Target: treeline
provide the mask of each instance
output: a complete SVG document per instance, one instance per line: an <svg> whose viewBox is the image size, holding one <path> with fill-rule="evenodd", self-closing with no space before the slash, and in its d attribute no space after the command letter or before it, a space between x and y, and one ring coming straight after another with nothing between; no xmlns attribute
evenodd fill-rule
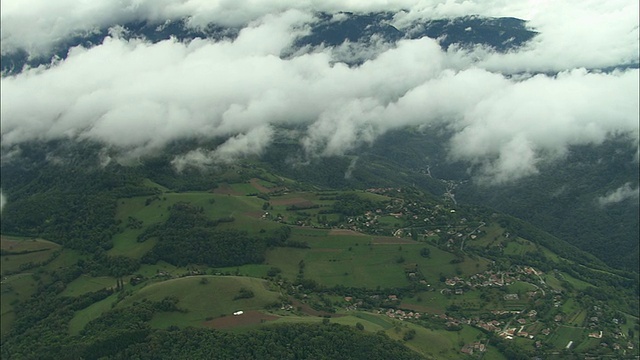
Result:
<svg viewBox="0 0 640 360"><path fill-rule="evenodd" d="M371 334L348 326L336 324L286 324L269 326L246 333L238 333L192 328L180 329L175 327L165 330L150 330L145 322L154 313L154 309L143 304L138 312L121 312L133 316L131 321L124 327L108 327L100 334L83 335L82 340L60 334L69 342L47 345L49 339L44 339L32 348L42 352L38 355L31 351L15 354L27 359L60 359L64 358L101 359L234 359L339 359L343 360L356 359L374 360L379 359L417 360L423 358L382 333Z"/></svg>
<svg viewBox="0 0 640 360"><path fill-rule="evenodd" d="M155 331L143 342L130 347L114 355L110 359L257 359L345 359L365 359L369 360L380 359L422 359L399 342L392 340L382 333L372 334L347 326L336 324L283 324L270 326L246 333L224 332L193 328Z"/></svg>
<svg viewBox="0 0 640 360"><path fill-rule="evenodd" d="M639 267L638 246L638 235L640 228L638 220L640 208L636 197L607 205L601 204L598 200L628 182L633 189L638 187L638 162L634 159L637 155L637 140L620 135L605 141L600 145L571 146L567 154L567 158L561 161L541 164L540 174L522 179L515 183L481 189L470 183L462 185L456 192L458 199L488 206L520 218L587 252L591 253L611 266L637 272Z"/></svg>
<svg viewBox="0 0 640 360"><path fill-rule="evenodd" d="M157 190L146 187L136 169L112 163L102 166L99 146L95 143L81 142L69 142L69 144L54 141L47 143L35 143L23 144L19 156L2 164L1 186L8 201L2 212L1 223L3 233L46 238L71 248L92 252L98 249L108 249L112 246L111 238L118 230L115 215L118 197L124 197L155 194Z"/></svg>
<svg viewBox="0 0 640 360"><path fill-rule="evenodd" d="M348 216L353 216L360 215L375 208L376 204L372 201L368 199L363 198L355 194L348 194L343 194L336 197L336 200L333 204L332 209L333 212Z"/></svg>
<svg viewBox="0 0 640 360"><path fill-rule="evenodd" d="M41 319L33 316L26 316L22 311L17 315L21 322L30 323L30 327L23 330L22 327L12 331L11 335L2 343L2 358L39 359L97 359L116 354L129 346L144 342L150 333L149 322L156 312L180 311L176 305L177 301L167 298L158 302L146 301L124 308L119 308L106 312L98 318L88 323L78 336L70 336L68 332L69 322L75 312L109 296L112 290L102 290L73 298L59 297L52 298L48 303L39 304L40 310L30 302L24 305L31 307L30 312L36 314L42 314Z"/></svg>

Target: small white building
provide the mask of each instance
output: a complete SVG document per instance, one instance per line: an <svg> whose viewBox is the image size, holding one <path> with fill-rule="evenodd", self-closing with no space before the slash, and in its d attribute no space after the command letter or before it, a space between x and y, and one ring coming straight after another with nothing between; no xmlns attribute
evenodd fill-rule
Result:
<svg viewBox="0 0 640 360"><path fill-rule="evenodd" d="M237 311L233 313L234 316L238 316L243 314L244 312L240 310L241 311Z"/></svg>

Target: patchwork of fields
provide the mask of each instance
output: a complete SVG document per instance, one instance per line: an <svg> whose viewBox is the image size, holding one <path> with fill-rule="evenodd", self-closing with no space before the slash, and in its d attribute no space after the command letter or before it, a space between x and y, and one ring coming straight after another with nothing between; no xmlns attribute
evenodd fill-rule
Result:
<svg viewBox="0 0 640 360"><path fill-rule="evenodd" d="M160 243L160 237L153 236L140 241L141 235L166 222L176 204L186 203L214 222L217 230L240 230L259 239L288 227L287 243L267 247L262 263L223 267L208 267L201 264L174 265L165 261L141 262L136 272L122 276L92 276L84 274L67 284L57 296L73 298L107 289L114 293L74 312L69 324L69 334L78 335L92 321L113 309L121 309L144 302L175 301L179 310L155 313L149 323L152 328L183 327L190 326L242 331L274 323L331 322L352 326L371 332L381 331L423 355L443 359L458 359L462 348L487 337L481 330L463 323L451 327L452 314L462 310L472 314L483 314L493 311L523 311L531 307L532 301L526 294L539 292L538 276L512 282L500 288L474 289L460 280L463 287L444 284L447 279L465 279L493 271L492 262L485 257L466 254L434 231L439 225L428 225L416 231L415 216L408 222L378 209L363 216L345 216L332 210L341 195L356 196L380 207L399 203L388 196L358 191L332 192L291 191L265 179L252 179L248 182L223 184L213 191L177 193L150 183L163 193L156 196L119 199L116 217L120 229L106 255L140 261ZM57 269L67 268L92 257L45 240L2 236L2 335L9 333L14 316L14 305L29 298L41 279ZM467 237L476 230L479 236L465 239L469 252L500 248L505 255L525 257L532 252L540 251L557 261L558 255L521 237L510 238L500 225L470 220L471 233L463 235L466 220L451 212L458 225L442 228L451 237ZM560 351L572 340L573 347L592 348L593 342L586 329L588 310L570 297L559 300L558 307L565 319L546 340ZM566 288L585 289L592 285L558 270L554 275L544 274L546 291L565 292ZM424 314L420 322L389 317L383 310L390 308ZM354 223L364 224L373 218L382 231L368 233L354 230ZM485 358L504 359L503 355L491 344L485 348ZM526 322L526 328L537 335L547 326L540 322ZM518 345L533 348L533 341L517 338ZM369 302L386 308L366 307ZM508 294L516 300L505 300Z"/></svg>

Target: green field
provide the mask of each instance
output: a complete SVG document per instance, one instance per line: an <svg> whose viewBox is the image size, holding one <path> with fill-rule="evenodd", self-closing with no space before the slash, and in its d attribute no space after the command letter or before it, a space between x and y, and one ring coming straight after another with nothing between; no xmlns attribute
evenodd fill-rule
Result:
<svg viewBox="0 0 640 360"><path fill-rule="evenodd" d="M137 237L141 234L150 226L165 221L169 215L169 207L179 202L188 202L197 207L202 207L206 214L212 219L234 217L234 222L218 224L220 229L232 228L245 230L254 235L259 233L261 229L269 230L281 227L278 223L261 219L263 200L253 196L216 194L207 192L190 192L188 193L165 193L147 204L149 197L135 197L120 200L117 212L116 219L120 221L122 231L114 236L113 241L114 247L107 252L111 255L121 255L139 259L155 245L155 239L149 239L142 243L137 242ZM128 228L126 226L129 216L142 222L142 226L138 229Z"/></svg>
<svg viewBox="0 0 640 360"><path fill-rule="evenodd" d="M83 309L74 313L74 315L69 324L69 333L72 335L76 335L92 320L96 319L105 312L110 310L117 299L117 294L114 294Z"/></svg>
<svg viewBox="0 0 640 360"><path fill-rule="evenodd" d="M570 327L564 326L559 326L550 336L550 340L554 347L560 349L564 349L570 341L573 341L572 347L574 348L580 345L580 343L587 339L587 331L583 328Z"/></svg>
<svg viewBox="0 0 640 360"><path fill-rule="evenodd" d="M1 302L0 311L1 335L6 335L10 329L14 316L13 310L16 303L27 299L36 292L36 282L30 273L22 274L11 275L3 278L0 286Z"/></svg>
<svg viewBox="0 0 640 360"><path fill-rule="evenodd" d="M584 281L577 279L570 275L566 273L561 273L561 277L569 283L575 288L581 290L583 290L588 287L592 285Z"/></svg>
<svg viewBox="0 0 640 360"><path fill-rule="evenodd" d="M60 245L46 240L16 237L3 235L0 239L0 247L3 253L1 264L1 272L3 276L8 273L14 273L20 271L21 267L25 267L29 264L37 264L47 261L53 254L56 250L60 249Z"/></svg>
<svg viewBox="0 0 640 360"><path fill-rule="evenodd" d="M507 245L504 249L504 255L514 255L525 256L527 252L536 252L537 250L535 245L529 241L518 237L518 238L514 239L510 239L507 243Z"/></svg>
<svg viewBox="0 0 640 360"><path fill-rule="evenodd" d="M181 311L156 313L149 324L154 328L166 328L172 325L223 328L233 331L246 331L266 323L322 322L329 313L316 310L325 305L337 311L328 321L354 327L359 324L368 332L384 332L427 358L461 359L461 346L480 340L486 342L487 334L473 327L464 326L458 331L441 330L443 324L426 321L424 327L410 321L402 321L380 314L346 308L345 298L351 290L333 292L333 286L366 288L369 293L395 291L390 289L402 288L400 308L430 314L463 314L467 317L487 315L492 310L529 310L533 302L525 293L537 288L523 280L504 287L466 288L461 295L445 291L455 289L444 284L444 279L456 276L463 278L486 271L491 262L473 252L474 248L492 248L505 243L504 254L522 256L538 249L533 243L518 237L504 238L505 230L496 224L483 227L484 235L473 241L469 240L464 252L443 250L430 241L365 234L345 229L328 229L316 222L347 221L341 214L319 212L329 208L337 196L346 192L283 192L280 180L267 181L255 178L241 183L228 182L211 192L174 193L157 184L147 182L164 193L160 195L119 199L116 217L121 231L113 237L113 246L107 254L140 259L157 244L158 238L150 238L140 244L136 238L151 226L162 223L168 218L171 206L182 201L200 208L211 220L232 217L235 221L216 224L219 229L243 230L256 237L263 237L285 225L268 216L282 215L291 230L288 245L298 247L272 247L267 249L263 263L213 268L198 264L180 267L161 261L154 264L143 264L134 272L146 278L135 286L129 284L130 273L124 276L124 290L75 312L69 324L69 334L78 335L87 324L113 308L122 308L144 301L160 301L168 297L178 299L177 306ZM592 286L565 273L543 275L551 289L569 290L560 309L564 316L563 324L553 330L547 340L555 349L562 350L572 340L574 349L589 349L595 345L582 327L588 312L572 297L573 291ZM56 279L52 272L75 266L79 259L90 260L92 255L65 249L47 265L7 277L2 283L2 336L10 330L15 303L26 299L35 292L40 277L46 281ZM2 271L16 271L23 263L47 261L59 246L48 241L6 237L2 236L2 249L9 251L36 251L23 254L10 254L3 257ZM92 277L85 274L70 282L57 296L77 297L87 293L116 286L114 277ZM326 292L310 292L310 288L295 286L301 274L325 287ZM408 220L383 215L378 221L389 226L384 232ZM278 276L294 284L271 282L265 279L273 267L279 269ZM548 325L541 316L537 323L528 323L527 331L536 334ZM533 341L516 337L512 344L533 351ZM489 346L483 359L505 359L496 348ZM352 192L375 201L389 201L388 197L362 192ZM248 312L244 319L258 319L249 323L230 315L239 309ZM288 299L293 301L294 310L280 309L278 305ZM235 299L242 289L252 292L252 297ZM503 300L506 293L520 294L520 300ZM625 332L632 328L637 319L628 316ZM410 331L415 331L415 337L407 341L402 338ZM542 249L548 258L559 259L552 252ZM304 218L307 226L290 225ZM196 269L207 275L189 276ZM424 248L429 249L427 258L420 255ZM450 309L450 305L457 305L460 312ZM310 207L296 210L291 206ZM466 226L457 223L453 228ZM293 289L291 295L282 294Z"/></svg>
<svg viewBox="0 0 640 360"><path fill-rule="evenodd" d="M117 307L130 305L145 299L159 301L167 297L173 297L178 299L178 307L187 310L186 314L180 312L156 314L151 322L152 326L162 328L172 325L189 326L201 326L206 319L229 315L238 310L260 310L271 304L278 302L280 293L269 288L269 284L265 280L247 277L225 276L196 276L173 279L148 285L122 301ZM254 297L245 299L233 300L239 294L241 287L254 292Z"/></svg>
<svg viewBox="0 0 640 360"><path fill-rule="evenodd" d="M359 234L345 235L332 235L328 230L302 229L294 229L291 239L307 243L311 249L276 248L267 252L266 263L281 269L284 277L294 279L298 274L300 260L305 264L305 277L327 286L341 285L350 287L389 288L409 285L405 269L417 266L418 270L430 284L438 282L441 274L452 276L456 274L469 275L486 269L487 260L472 260L468 258L463 263L451 264L455 256L427 244L388 237L377 237ZM420 257L420 250L425 247L431 250L430 258Z"/></svg>
<svg viewBox="0 0 640 360"><path fill-rule="evenodd" d="M91 292L97 291L106 288L110 288L115 287L116 283L116 279L111 277L92 277L84 275L68 284L64 291L59 295L64 296L69 296L73 297L81 295L86 293Z"/></svg>

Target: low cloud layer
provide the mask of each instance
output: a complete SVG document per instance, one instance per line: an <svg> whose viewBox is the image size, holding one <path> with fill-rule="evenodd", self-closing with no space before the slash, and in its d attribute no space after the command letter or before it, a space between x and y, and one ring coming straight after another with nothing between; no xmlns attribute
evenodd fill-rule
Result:
<svg viewBox="0 0 640 360"><path fill-rule="evenodd" d="M483 48L442 50L435 39L402 40L394 46L376 43L375 58L370 58L371 49L357 44L332 48L318 48L283 59L297 37L305 34L314 18L311 10L385 10L386 2L273 2L159 1L98 1L91 7L59 1L54 4L31 0L31 5L2 2L3 52L22 46L34 52L45 51L59 37L133 19L173 19L190 15L193 27L212 22L245 27L234 40L215 41L199 39L184 43L172 39L153 44L140 39L126 40L113 35L94 48L73 48L66 59L52 66L28 70L1 80L2 149L10 149L25 141L68 137L101 141L134 157L156 152L174 139L224 137L229 139L215 150L196 150L173 160L178 169L190 164L205 166L261 152L272 141L274 126L294 124L306 129L299 140L309 156L342 155L371 142L387 131L405 126L444 125L455 134L448 146L451 159L469 161L482 179L499 183L538 173L538 162L562 156L569 145L602 143L610 134L628 133L638 139L638 69L600 73L582 68L623 65L637 61L638 43L637 1L590 2L542 2L535 6L518 2L422 2L415 6L398 0L388 10L408 9L395 15L396 26L409 26L420 18L471 15L528 17L541 35L520 51L501 54ZM44 18L23 34L21 24L36 15ZM347 57L366 60L361 66L349 67L339 61ZM558 75L511 75L524 71L552 71ZM559 18L552 9L574 10L573 15ZM74 8L64 24L55 14ZM39 29L40 24L54 25L49 33Z"/></svg>
<svg viewBox="0 0 640 360"><path fill-rule="evenodd" d="M636 186L634 189L629 182L624 185L602 197L598 198L598 203L602 206L606 206L616 204L625 201L629 200L631 201L635 200L637 202L640 197L640 189Z"/></svg>

